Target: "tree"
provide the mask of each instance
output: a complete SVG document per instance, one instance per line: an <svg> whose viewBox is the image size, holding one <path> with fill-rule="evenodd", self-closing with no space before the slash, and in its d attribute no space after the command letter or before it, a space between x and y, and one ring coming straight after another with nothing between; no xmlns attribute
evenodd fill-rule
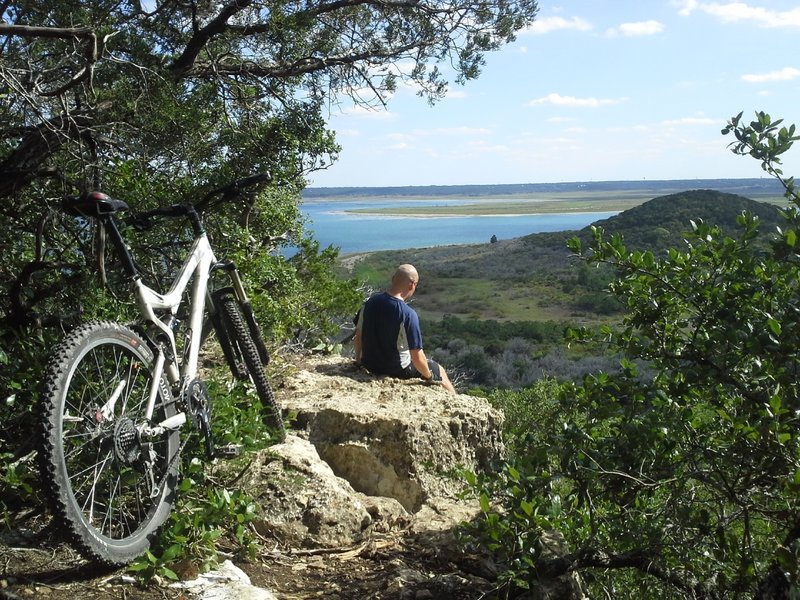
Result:
<svg viewBox="0 0 800 600"><path fill-rule="evenodd" d="M794 130L760 112L749 125L734 116L722 133L735 135L732 151L760 159L763 169L783 182L788 200L784 226L773 232L759 232L759 220L746 212L739 216L739 234L731 237L712 224L695 222L685 247L657 258L651 251L627 251L619 234L607 240L599 228L586 251L573 239L570 247L591 264L612 264L618 271L611 289L627 307L622 328L575 334L573 342L600 338L625 357L621 375L593 374L579 386L566 385L561 394L560 423L535 434L535 441L497 480L482 487L487 518L476 525L472 534L501 550L507 566L506 591L526 586L536 579L579 571L598 594L616 598L791 598L800 593L800 356L800 304L798 297L800 198L780 169L780 157L798 137ZM546 559L541 556L542 532L552 528L562 531L573 549L566 556ZM492 495L504 507L499 518L487 501ZM642 375L636 364L646 364L653 374ZM764 235L772 237L770 245L756 243Z"/></svg>
<svg viewBox="0 0 800 600"><path fill-rule="evenodd" d="M192 172L191 190L232 175L266 168L294 177L327 163L337 150L321 119L322 109L346 96L366 104L383 103L399 81L411 81L432 101L446 93L447 80L436 64L445 63L460 83L478 76L485 52L497 49L534 18L537 8L534 0L460 0L453 2L346 0L330 2L275 2L260 0L231 0L227 2L111 0L86 3L75 0L7 0L0 5L3 60L0 75L4 89L3 128L5 147L0 155L0 198L9 196L48 176L72 185L81 180L96 185L102 170L102 184L111 181L118 164L136 160L159 172L164 181Z"/></svg>
<svg viewBox="0 0 800 600"><path fill-rule="evenodd" d="M8 390L0 407L0 470L30 450L28 421L44 358L55 337L79 319L124 314L129 310L111 267L104 269L101 237L57 210L63 195L96 188L128 202L135 211L191 201L202 213L219 254L241 265L260 320L280 342L312 344L331 331L339 314L352 314L361 298L354 282L340 282L331 272L338 251L322 248L305 233L297 202L308 172L331 165L339 150L332 132L326 130L326 111L345 100L380 108L402 81L416 85L421 95L433 101L445 94L448 77L462 83L479 75L484 53L499 48L535 18L535 0L312 0L305 2L257 0L0 0L0 239L4 242L0 273L0 389ZM177 226L168 226L141 239L128 237L151 279L165 281L187 236Z"/></svg>
<svg viewBox="0 0 800 600"><path fill-rule="evenodd" d="M20 237L6 254L0 281L0 319L17 324L41 324L43 319L61 321L47 301L64 292L64 281L56 282L55 271L75 273L74 288L86 289L87 278L76 273L81 256L56 256L52 251L76 236L50 212L64 194L94 188L128 200L137 209L178 202L194 202L203 212L219 214L218 243L252 237L257 242L277 239L287 229L296 245L303 235L296 203L308 172L329 166L339 153L333 134L325 129L325 110L347 99L371 106L382 106L401 81L417 85L420 94L433 101L445 94L449 76L462 83L479 75L484 54L515 38L514 33L532 21L537 11L536 0L459 0L448 2L409 0L346 0L278 3L270 0L185 1L169 0L0 0L0 133L0 232L3 238Z"/></svg>

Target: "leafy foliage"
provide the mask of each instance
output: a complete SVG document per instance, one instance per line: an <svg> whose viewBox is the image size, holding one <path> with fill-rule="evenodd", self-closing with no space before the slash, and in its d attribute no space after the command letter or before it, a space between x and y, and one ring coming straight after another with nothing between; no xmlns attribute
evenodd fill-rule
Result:
<svg viewBox="0 0 800 600"><path fill-rule="evenodd" d="M179 579L174 569L175 563L189 561L201 569L206 569L216 564L220 548L253 559L258 548L257 537L252 529L252 523L258 516L258 507L250 496L232 484L215 479L198 459L185 461L177 502L166 525L161 530L158 541L148 552L129 567L131 571L141 573L147 580L156 574L171 579Z"/></svg>
<svg viewBox="0 0 800 600"><path fill-rule="evenodd" d="M0 269L0 493L4 508L13 509L37 498L27 458L32 449L31 417L45 357L64 329L93 316L130 320L136 313L111 251L105 253L101 234L88 222L60 214L61 197L94 188L126 201L134 212L177 203L192 203L202 213L218 256L238 261L258 316L274 345L315 345L356 309L359 298L354 281L340 281L331 273L338 251L321 247L305 234L297 203L308 173L331 165L340 150L324 121L327 108L346 99L359 104L381 105L401 81L411 82L431 101L443 96L450 78L462 83L479 75L484 54L513 39L516 32L532 21L538 9L534 0L461 0L444 5L433 2L392 2L278 3L256 0L217 3L164 0L149 3L65 0L13 0L0 5L0 141L0 238L4 240L4 259ZM124 232L149 284L161 289L172 279L189 240L183 227L171 224L142 236L131 230ZM163 569L174 551L171 545L145 566L151 573ZM238 424L226 433L252 437L246 414L234 411ZM209 498L200 504L209 507L219 499ZM435 65L447 64L447 74Z"/></svg>
<svg viewBox="0 0 800 600"><path fill-rule="evenodd" d="M472 539L497 552L505 569L503 594L511 596L539 579L579 571L596 595L619 598L787 598L800 592L798 561L800 551L800 458L798 360L797 233L799 200L791 179L783 179L779 158L797 138L794 129L759 112L755 121L744 125L739 114L722 132L735 134L734 153L757 157L766 171L783 181L789 202L781 229L760 231L761 220L746 211L737 218L738 234L725 234L719 226L697 220L683 247L658 255L648 250L627 250L619 233L608 238L596 227L587 252L575 238L570 247L591 263L612 264L619 272L611 288L627 308L621 329L605 328L600 337L614 350L624 354L622 373L588 375L580 385L565 384L558 401L558 426L544 426L533 444L518 451L494 482L473 481L484 498L484 518L473 526ZM557 558L536 555L535 544L551 527L560 530L572 549ZM653 373L641 374L632 360L648 363ZM596 336L585 330L572 336L575 342ZM534 555L534 561L521 559L524 551Z"/></svg>

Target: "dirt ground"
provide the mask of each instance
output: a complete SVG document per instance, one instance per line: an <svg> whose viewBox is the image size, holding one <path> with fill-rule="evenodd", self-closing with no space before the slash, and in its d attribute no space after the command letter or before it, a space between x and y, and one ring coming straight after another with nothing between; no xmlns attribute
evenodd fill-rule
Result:
<svg viewBox="0 0 800 600"><path fill-rule="evenodd" d="M314 550L288 549L265 539L256 560L247 561L233 559L234 563L249 576L253 585L271 591L278 600L328 599L332 600L478 600L492 589L492 583L476 574L487 572L488 566L460 552L453 536L452 524L471 518L471 509L442 502L432 507L428 513L394 529L373 531L370 539L352 547ZM0 526L0 600L39 598L58 600L189 600L194 597L185 591L169 587L166 581L152 581L146 584L126 570L101 570L88 563L58 536L58 525L38 508L30 507L10 520L9 527ZM189 565L185 570L176 569L187 581L197 576L197 569ZM379 379L373 385L383 385Z"/></svg>
<svg viewBox="0 0 800 600"><path fill-rule="evenodd" d="M457 552L450 532L422 532L401 531L387 534L377 534L370 540L354 547L320 551L295 551L264 547L258 558L251 562L234 561L250 578L253 585L270 590L279 600L323 599L338 600L477 600L492 587L489 582L471 573L480 570L480 565L469 561ZM58 541L53 525L39 514L21 518L12 534L7 533L0 537L0 600L16 600L29 598L99 600L119 599L132 600L180 600L192 598L187 592L170 588L163 581L144 585L124 570L100 570L88 564L68 546ZM186 577L191 578L195 575L189 569Z"/></svg>

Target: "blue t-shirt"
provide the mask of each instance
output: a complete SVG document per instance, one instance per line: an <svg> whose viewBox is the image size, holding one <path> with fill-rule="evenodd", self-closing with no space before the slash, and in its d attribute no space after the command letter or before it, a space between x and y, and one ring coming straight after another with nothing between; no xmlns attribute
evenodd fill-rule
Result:
<svg viewBox="0 0 800 600"><path fill-rule="evenodd" d="M362 331L362 364L372 373L398 376L403 375L406 368L411 365L410 350L422 349L422 337L417 313L404 301L384 292L373 296L366 301L359 316L358 323Z"/></svg>

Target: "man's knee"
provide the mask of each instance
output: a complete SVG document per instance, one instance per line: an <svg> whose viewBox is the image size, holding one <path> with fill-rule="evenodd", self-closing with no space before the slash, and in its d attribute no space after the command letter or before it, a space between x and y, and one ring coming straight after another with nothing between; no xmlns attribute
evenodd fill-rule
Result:
<svg viewBox="0 0 800 600"><path fill-rule="evenodd" d="M441 379L442 375L444 371L443 367L438 363L432 359L428 359L428 366L434 377L434 379Z"/></svg>

